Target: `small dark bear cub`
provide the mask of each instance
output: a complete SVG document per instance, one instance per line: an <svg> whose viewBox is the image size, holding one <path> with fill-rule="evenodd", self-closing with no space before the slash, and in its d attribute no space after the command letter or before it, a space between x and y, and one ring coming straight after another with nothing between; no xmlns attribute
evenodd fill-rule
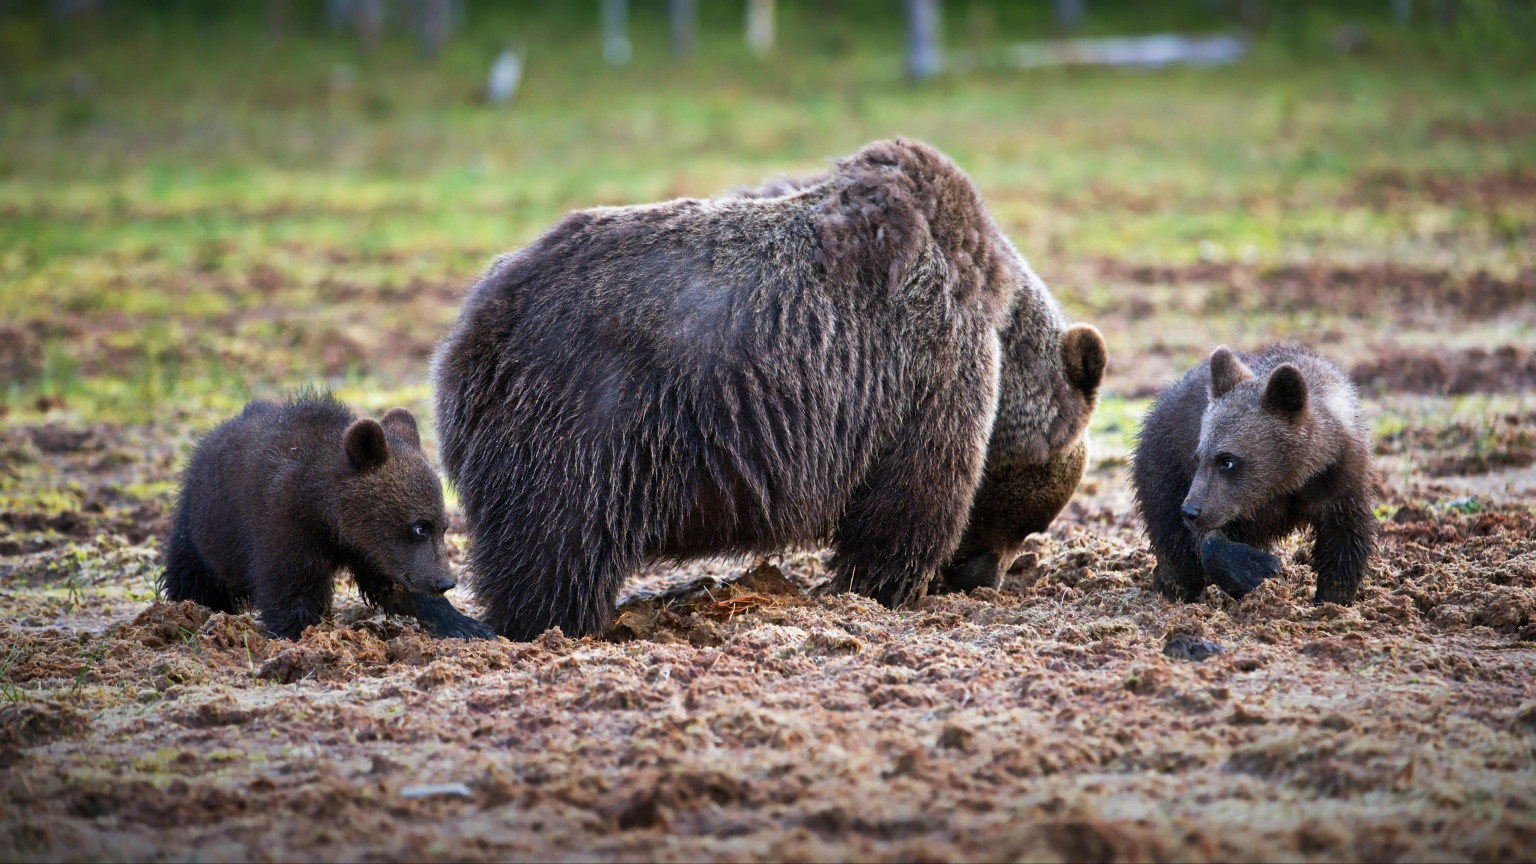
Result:
<svg viewBox="0 0 1536 864"><path fill-rule="evenodd" d="M271 634L293 640L330 611L336 569L349 569L365 602L386 612L413 616L438 637L494 638L489 628L455 609L442 593L455 585L444 540L447 524L440 482L421 449L416 421L408 411L395 407L378 420L359 418L328 394L303 394L283 405L256 400L201 439L187 468L167 548L160 592L168 601L193 600L214 610L234 613L254 605Z"/></svg>
<svg viewBox="0 0 1536 864"><path fill-rule="evenodd" d="M1348 375L1331 362L1301 347L1286 345L1243 356L1223 346L1158 397L1143 426L1134 456L1133 479L1136 497L1156 554L1155 585L1170 600L1196 601L1208 583L1239 599L1280 570L1280 561L1266 551L1277 539L1309 525L1315 537L1310 561L1317 575L1314 603L1352 604L1373 547L1377 528L1370 460L1370 435L1362 419L1358 395Z"/></svg>

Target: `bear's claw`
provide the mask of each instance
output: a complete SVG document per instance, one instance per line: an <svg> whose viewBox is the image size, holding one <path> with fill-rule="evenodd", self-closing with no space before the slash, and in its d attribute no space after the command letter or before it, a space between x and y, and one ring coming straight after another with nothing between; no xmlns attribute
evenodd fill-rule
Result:
<svg viewBox="0 0 1536 864"><path fill-rule="evenodd" d="M497 636L487 625L475 619L464 616L461 620L439 621L430 622L429 628L434 636L440 638L493 639Z"/></svg>

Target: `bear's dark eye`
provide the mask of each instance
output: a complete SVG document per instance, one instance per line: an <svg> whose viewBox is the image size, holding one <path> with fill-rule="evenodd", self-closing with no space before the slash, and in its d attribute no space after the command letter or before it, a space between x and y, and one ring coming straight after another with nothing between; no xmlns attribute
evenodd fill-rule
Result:
<svg viewBox="0 0 1536 864"><path fill-rule="evenodd" d="M1215 463L1218 471L1225 472L1231 472L1236 466L1238 460L1233 456L1229 454L1221 454L1216 458Z"/></svg>
<svg viewBox="0 0 1536 864"><path fill-rule="evenodd" d="M431 527L430 523L424 521L415 523L411 527L411 536L413 540L420 541L425 541L431 538Z"/></svg>

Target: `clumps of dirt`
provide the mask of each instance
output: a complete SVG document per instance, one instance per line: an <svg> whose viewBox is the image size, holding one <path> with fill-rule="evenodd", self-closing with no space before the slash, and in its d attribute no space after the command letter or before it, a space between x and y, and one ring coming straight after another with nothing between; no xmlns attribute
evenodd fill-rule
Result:
<svg viewBox="0 0 1536 864"><path fill-rule="evenodd" d="M658 591L637 593L621 603L616 611L614 622L603 638L619 642L643 639L664 642L686 642L697 646L720 645L725 639L716 625L761 608L800 605L807 602L804 588L786 576L781 567L760 560L756 565L732 578L705 576Z"/></svg>
<svg viewBox="0 0 1536 864"><path fill-rule="evenodd" d="M1385 169L1368 172L1357 179L1353 187L1344 197L1345 206L1363 206L1379 209L1402 209L1426 200L1441 206L1468 208L1493 209L1510 203L1536 200L1536 172L1522 167L1472 176L1433 171L1411 172L1398 169Z"/></svg>
<svg viewBox="0 0 1536 864"><path fill-rule="evenodd" d="M1536 410L1493 417L1482 423L1462 421L1441 425L1416 426L1379 436L1376 445L1376 455L1415 454L1414 469L1430 477L1467 476L1529 466L1536 462Z"/></svg>
<svg viewBox="0 0 1536 864"><path fill-rule="evenodd" d="M1075 596L1084 591L1126 590L1135 587L1150 588L1150 574L1156 560L1147 550L1135 547L1127 548L1092 530L1075 526L1058 540L1046 535L1033 535L1026 539L1019 556L1010 567L1003 584L1004 590L1026 590ZM1129 533L1130 525L1119 525L1120 533Z"/></svg>
<svg viewBox="0 0 1536 864"><path fill-rule="evenodd" d="M1488 142L1498 142L1536 138L1536 114L1513 114L1509 115L1469 118L1440 118L1431 122L1429 129L1431 137L1436 140L1454 139Z"/></svg>
<svg viewBox="0 0 1536 864"><path fill-rule="evenodd" d="M78 511L67 511L51 514L43 512L23 512L11 511L0 515L0 523L15 531L49 531L75 538L91 537L90 524Z"/></svg>
<svg viewBox="0 0 1536 864"><path fill-rule="evenodd" d="M1164 656L1175 659L1199 662L1224 653L1224 649L1216 642L1189 633L1174 633L1168 638L1162 650Z"/></svg>
<svg viewBox="0 0 1536 864"><path fill-rule="evenodd" d="M1382 525L1382 546L1397 568L1389 577L1393 595L1412 605L1401 610L1445 630L1482 626L1504 634L1519 634L1536 619L1536 539L1536 516L1527 510L1465 514L1447 510L1433 512L1407 505Z"/></svg>
<svg viewBox="0 0 1536 864"><path fill-rule="evenodd" d="M69 344L72 370L82 378L119 380L137 370L179 369L194 375L216 368L251 382L278 384L316 375L378 374L390 379L417 375L435 344L437 334L452 321L467 273L436 272L406 277L371 275L371 281L345 281L330 277L314 278L290 256L252 263L245 273L226 259L229 250L223 242L211 242L198 251L192 268L172 267L161 261L149 266L133 265L132 288L123 274L80 288L74 297L24 312L24 318L0 332L0 371L13 367L20 385L26 398L40 397L44 346L61 340ZM163 324L161 313L106 311L89 299L95 293L131 290L169 298L199 297L203 301L171 323L171 339L145 339L146 326ZM297 252L312 261L327 252L311 249Z"/></svg>
<svg viewBox="0 0 1536 864"><path fill-rule="evenodd" d="M1058 864L1087 861L1104 862L1142 862L1184 860L1209 860L1215 857L1215 847L1195 831L1185 837L1194 848L1172 849L1165 836L1150 826L1128 821L1110 821L1083 808L1057 816L1041 816L1020 827L985 859L1003 861L1051 862Z"/></svg>
<svg viewBox="0 0 1536 864"><path fill-rule="evenodd" d="M0 765L8 762L6 752L37 746L59 738L79 734L88 728L90 720L72 707L50 701L27 701L0 705Z"/></svg>
<svg viewBox="0 0 1536 864"><path fill-rule="evenodd" d="M417 675L418 688L427 689L506 667L514 658L527 653L531 647L499 640L487 641L441 640L389 621L382 627L377 622L366 620L349 627L318 625L307 628L298 641L264 640L259 650L252 648L251 658L262 661L255 677L288 684L303 680L338 682L386 675L403 667L428 667ZM218 640L227 658L239 666L247 640L248 619L241 615ZM555 630L543 635L534 645L548 650L552 638L569 642Z"/></svg>
<svg viewBox="0 0 1536 864"><path fill-rule="evenodd" d="M1344 797L1385 791L1404 781L1411 781L1415 763L1414 754L1396 751L1385 745L1344 744L1330 730L1313 728L1302 730L1287 729L1264 733L1252 742L1236 748L1227 763L1228 770L1282 783L1290 787L1319 793L1331 797Z"/></svg>
<svg viewBox="0 0 1536 864"><path fill-rule="evenodd" d="M369 632L353 629L327 629L318 625L306 629L300 640L279 648L263 663L257 673L258 677L286 684L301 680L342 681L382 674L389 662L388 645Z"/></svg>
<svg viewBox="0 0 1536 864"><path fill-rule="evenodd" d="M41 374L46 361L44 349L46 338L46 326L41 322L33 322L31 326L10 326L0 327L0 381L14 382L23 386L33 383Z"/></svg>
<svg viewBox="0 0 1536 864"><path fill-rule="evenodd" d="M676 771L645 769L635 778L632 786L636 791L611 815L617 828L624 831L649 828L666 829L678 814L713 806L752 805L755 797L748 783L727 773L714 771Z"/></svg>
<svg viewBox="0 0 1536 864"><path fill-rule="evenodd" d="M89 428L73 428L51 423L31 427L26 430L35 446L43 453L52 455L71 454L87 451L98 451L106 445L95 429Z"/></svg>
<svg viewBox="0 0 1536 864"><path fill-rule="evenodd" d="M208 666L220 668L250 669L254 664L265 661L269 655L272 642L265 634L264 629L248 614L233 615L219 612L207 618L197 632L199 656Z"/></svg>
<svg viewBox="0 0 1536 864"><path fill-rule="evenodd" d="M1098 278L1140 285L1211 286L1203 304L1208 310L1285 312L1323 308L1338 314L1373 319L1390 309L1396 314L1418 312L1426 315L1452 313L1471 320L1487 319L1536 303L1536 269L1526 269L1507 279L1482 270L1467 272L1420 268L1392 264L1344 265L1320 262L1307 265L1257 266L1231 262L1201 262L1190 265L1142 265L1104 258L1094 264Z"/></svg>
<svg viewBox="0 0 1536 864"><path fill-rule="evenodd" d="M1356 364L1351 370L1352 377L1364 389L1380 392L1399 392L1436 395L1464 395L1474 393L1505 393L1536 388L1536 350L1514 345L1504 345L1493 349L1475 348L1453 351L1443 349L1418 350L1384 347L1373 353L1371 359Z"/></svg>
<svg viewBox="0 0 1536 864"><path fill-rule="evenodd" d="M231 696L226 694L201 702L190 708L179 711L172 715L173 720L183 726L191 728L207 728L244 725L268 712L262 709L250 709L241 707Z"/></svg>
<svg viewBox="0 0 1536 864"><path fill-rule="evenodd" d="M93 540L102 534L136 546L167 532L167 502L161 494L144 495L132 489L173 477L178 444L151 429L132 429L101 424L81 426L50 423L0 429L0 478L14 477L22 488L54 483L49 477L66 476L72 482L58 485L47 498L20 498L0 512L0 556L27 556L53 551L73 542ZM19 569L23 574L48 569L46 561L22 561Z"/></svg>
<svg viewBox="0 0 1536 864"><path fill-rule="evenodd" d="M267 639L254 618L160 602L75 634L0 621L0 644L18 646L2 680L29 702L50 701L89 719L64 746L47 728L0 752L0 800L26 820L28 849L86 856L121 838L185 856L233 854L264 841L274 856L319 849L337 857L420 857L415 825L465 818L486 820L474 847L450 844L445 855L655 857L658 841L687 858L777 857L1182 860L1282 857L1519 857L1513 843L1482 844L1492 831L1525 837L1533 800L1518 783L1536 716L1527 691L1536 606L1536 516L1521 506L1395 504L1356 606L1315 605L1305 536L1282 543L1283 572L1239 602L1211 590L1201 603L1168 603L1152 591L1153 554L1123 500L1089 491L1044 535L1031 537L1001 589L929 597L894 613L863 597L816 595L825 571L816 553L750 566L708 561L645 575L606 638L571 639L553 629L532 642L440 640L350 600L297 641ZM469 798L401 801L403 784L465 783ZM1510 804L1492 817L1474 803L1489 793ZM1330 822L1297 811L1327 799ZM80 769L93 759L114 760L112 772ZM0 852L22 842L0 825ZM1465 439L1447 431L1441 454Z"/></svg>
<svg viewBox="0 0 1536 864"><path fill-rule="evenodd" d="M142 612L131 622L118 631L117 638L124 641L135 642L152 649L184 644L195 638L205 622L214 614L208 609L192 601L156 602Z"/></svg>
<svg viewBox="0 0 1536 864"><path fill-rule="evenodd" d="M163 536L169 527L165 509L159 502L137 501L126 507L110 506L91 495L80 509L69 509L57 512L15 510L0 515L0 525L7 529L9 535L0 535L0 555L25 555L52 550L73 540L88 540L100 534L117 535L133 545L141 544L152 537Z"/></svg>

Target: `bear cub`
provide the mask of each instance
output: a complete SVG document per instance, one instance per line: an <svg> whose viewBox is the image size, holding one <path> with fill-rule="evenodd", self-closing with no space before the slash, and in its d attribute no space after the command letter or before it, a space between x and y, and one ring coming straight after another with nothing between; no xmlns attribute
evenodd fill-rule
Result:
<svg viewBox="0 0 1536 864"><path fill-rule="evenodd" d="M443 536L447 526L440 481L421 450L416 421L408 411L395 407L378 420L359 418L328 394L303 394L282 405L256 400L201 439L187 468L165 556L161 593L168 601L193 600L216 611L235 612L254 605L272 635L293 640L330 611L336 569L347 567L366 603L390 613L413 616L438 637L493 638L489 627L457 611L441 593L454 586Z"/></svg>
<svg viewBox="0 0 1536 864"><path fill-rule="evenodd" d="M1369 432L1363 422L1358 395L1348 375L1333 363L1299 346L1273 346L1254 354L1239 354L1223 346L1157 398L1140 432L1134 457L1132 485L1157 557L1154 584L1169 599L1196 601L1208 583L1239 599L1280 569L1280 561L1266 551L1276 540L1309 525L1315 538L1310 560L1317 576L1314 602L1353 603L1376 536Z"/></svg>

